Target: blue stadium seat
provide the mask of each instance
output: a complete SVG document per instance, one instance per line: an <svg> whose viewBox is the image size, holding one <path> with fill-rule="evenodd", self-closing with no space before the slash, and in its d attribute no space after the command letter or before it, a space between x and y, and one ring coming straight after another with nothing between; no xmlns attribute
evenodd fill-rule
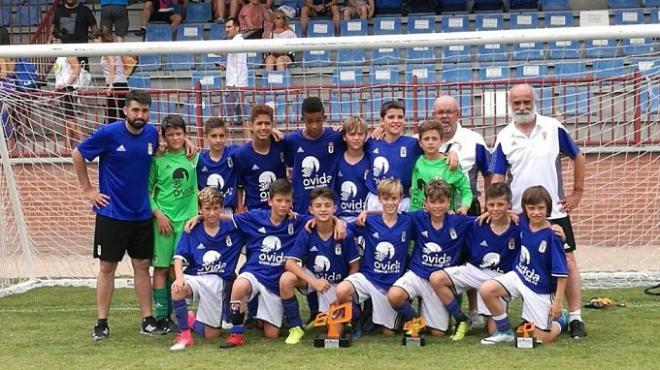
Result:
<svg viewBox="0 0 660 370"><path fill-rule="evenodd" d="M494 43L492 44L479 45L477 48L477 61L482 62L486 62L505 61L509 59L507 52L507 45ZM503 18L501 14L488 14L486 15L478 14L475 19L476 25L476 31L482 31L499 30L503 29Z"/></svg>
<svg viewBox="0 0 660 370"><path fill-rule="evenodd" d="M556 106L559 111L567 115L579 115L586 114L590 109L590 105L592 102L592 93L585 87L567 86L569 87L562 87L557 89L558 95L556 99ZM561 80L562 77L567 78L577 78L586 76L586 69L584 63L580 62L564 62L555 64L554 74Z"/></svg>
<svg viewBox="0 0 660 370"><path fill-rule="evenodd" d="M351 49L337 50L337 63L350 65L363 64L366 59L366 51L362 48L355 48ZM367 20L341 20L340 33L342 37L349 36L367 36Z"/></svg>
<svg viewBox="0 0 660 370"><path fill-rule="evenodd" d="M261 52L248 52L247 55L247 63L249 68L257 68L261 67L264 63L264 60Z"/></svg>
<svg viewBox="0 0 660 370"><path fill-rule="evenodd" d="M617 53L617 44L616 40L608 39L599 39L595 40L585 40L585 58L611 58L616 57Z"/></svg>
<svg viewBox="0 0 660 370"><path fill-rule="evenodd" d="M10 7L0 6L0 25L6 27L10 25L11 19L11 9Z"/></svg>
<svg viewBox="0 0 660 370"><path fill-rule="evenodd" d="M540 42L529 42L523 43L514 44L512 49L513 60L539 60L544 58L543 44ZM538 13L515 13L511 15L510 23L511 29L519 29L538 28Z"/></svg>
<svg viewBox="0 0 660 370"><path fill-rule="evenodd" d="M640 6L640 1L638 0L607 0L608 8L612 9L619 8L635 8Z"/></svg>
<svg viewBox="0 0 660 370"><path fill-rule="evenodd" d="M337 86L350 87L350 86L354 87L362 84L362 71L358 68L336 68L333 74L332 78L333 84Z"/></svg>
<svg viewBox="0 0 660 370"><path fill-rule="evenodd" d="M651 12L651 23L660 23L660 8L656 8L658 9L652 9ZM660 6L659 4L658 6Z"/></svg>
<svg viewBox="0 0 660 370"><path fill-rule="evenodd" d="M469 31L469 19L467 15L454 15L450 16L443 16L441 19L441 30L443 33L450 32L464 32Z"/></svg>
<svg viewBox="0 0 660 370"><path fill-rule="evenodd" d="M362 71L358 68L337 68L334 72L332 78L334 85L339 88L335 91L331 92L330 101L330 113L331 121L336 122L342 121L349 116L360 114L360 104L359 97L360 91L350 87L356 87L362 84Z"/></svg>
<svg viewBox="0 0 660 370"><path fill-rule="evenodd" d="M307 37L331 37L335 35L334 26L332 20L312 20L308 23L307 32Z"/></svg>
<svg viewBox="0 0 660 370"><path fill-rule="evenodd" d="M128 78L128 84L129 88L134 89L148 89L151 87L151 83L150 76L147 74L139 73L135 73Z"/></svg>
<svg viewBox="0 0 660 370"><path fill-rule="evenodd" d="M483 31L500 30L504 29L503 24L503 18L502 14L478 14L475 18L475 27L476 31Z"/></svg>
<svg viewBox="0 0 660 370"><path fill-rule="evenodd" d="M401 18L377 18L372 21L374 22L373 31L374 35L396 35L401 34ZM400 49L396 48L380 48L372 50L371 63L375 65L390 64L398 64L400 60Z"/></svg>
<svg viewBox="0 0 660 370"><path fill-rule="evenodd" d="M207 22L211 20L212 16L212 9L211 2L199 3L188 2L185 9L186 16L184 22L185 23Z"/></svg>
<svg viewBox="0 0 660 370"><path fill-rule="evenodd" d="M408 34L429 33L435 33L435 16L414 15L408 16L407 31Z"/></svg>
<svg viewBox="0 0 660 370"><path fill-rule="evenodd" d="M539 6L539 5L537 0L510 0L509 5L509 9L512 10L517 10L526 9L537 10Z"/></svg>
<svg viewBox="0 0 660 370"><path fill-rule="evenodd" d="M327 50L305 50L303 53L303 67L326 67L330 65L330 52Z"/></svg>
<svg viewBox="0 0 660 370"><path fill-rule="evenodd" d="M291 86L291 75L289 71L266 71L262 79L262 87L274 88L278 88L287 87Z"/></svg>
<svg viewBox="0 0 660 370"><path fill-rule="evenodd" d="M221 54L207 53L201 55L201 61L200 65L198 69L211 70L218 70L218 65L226 63L226 54Z"/></svg>
<svg viewBox="0 0 660 370"><path fill-rule="evenodd" d="M642 0L642 3L643 7L660 7L660 0Z"/></svg>
<svg viewBox="0 0 660 370"><path fill-rule="evenodd" d="M261 95L257 95L257 101L261 103L266 103L270 102L274 103L275 109L274 113L276 122L282 122L288 115L294 112L287 112L287 108L291 110L292 106L288 100L290 95L284 90L274 90ZM292 79L289 71L270 71L264 73L261 83L262 88L263 87L274 89L281 89L291 86Z"/></svg>
<svg viewBox="0 0 660 370"><path fill-rule="evenodd" d="M527 12L525 13L515 13L511 14L510 23L510 29L527 29L538 28L538 13L534 12L535 13Z"/></svg>
<svg viewBox="0 0 660 370"><path fill-rule="evenodd" d="M541 0L540 3L540 7L542 11L553 11L566 10L570 10L570 7L569 0Z"/></svg>
<svg viewBox="0 0 660 370"><path fill-rule="evenodd" d="M415 46L417 47L408 48L407 51L406 58L409 63L428 63L432 62L436 59L435 54L435 50L433 47L423 46Z"/></svg>
<svg viewBox="0 0 660 370"><path fill-rule="evenodd" d="M293 30L296 34L298 38L301 38L302 37L302 33L300 21L298 20L291 20L289 24L290 28L294 29Z"/></svg>
<svg viewBox="0 0 660 370"><path fill-rule="evenodd" d="M179 41L199 41L204 39L204 24L182 24L177 27L176 40Z"/></svg>
<svg viewBox="0 0 660 370"><path fill-rule="evenodd" d="M330 52L327 50L305 50L303 54L303 65L306 67L327 67L330 63ZM334 27L331 20L313 20L309 22L307 32L307 37L330 37L334 36Z"/></svg>
<svg viewBox="0 0 660 370"><path fill-rule="evenodd" d="M464 0L438 0L441 4L441 9L443 13L460 12L468 12L468 1Z"/></svg>
<svg viewBox="0 0 660 370"><path fill-rule="evenodd" d="M631 39L623 39L623 55L630 56L648 54L652 52L653 42L652 38L635 38ZM635 24L639 24L644 23L644 13L642 9L618 9L613 11L614 15L614 25Z"/></svg>
<svg viewBox="0 0 660 370"><path fill-rule="evenodd" d="M488 80L499 80L508 79L510 76L510 69L508 65L502 65L496 64L498 65L481 65L479 68L479 80L483 81Z"/></svg>
<svg viewBox="0 0 660 370"><path fill-rule="evenodd" d="M199 41L203 40L204 32L204 26L200 24L183 24L178 26L176 36L177 41ZM164 69L167 70L190 70L195 68L195 56L190 54L182 54L178 55L174 54L167 55L167 63Z"/></svg>
<svg viewBox="0 0 660 370"><path fill-rule="evenodd" d="M613 11L614 15L614 20L613 24L616 25L635 24L639 24L644 23L644 13L642 9L618 9Z"/></svg>
<svg viewBox="0 0 660 370"><path fill-rule="evenodd" d="M29 6L24 4L24 5L18 7L15 21L14 25L21 27L38 25L40 23L41 15L41 8L39 5L35 5Z"/></svg>
<svg viewBox="0 0 660 370"><path fill-rule="evenodd" d="M473 11L477 12L488 11L502 11L504 7L504 4L502 0L474 0Z"/></svg>
<svg viewBox="0 0 660 370"><path fill-rule="evenodd" d="M172 33L170 25L166 24L158 23L148 23L146 29L145 41L172 41Z"/></svg>
<svg viewBox="0 0 660 370"><path fill-rule="evenodd" d="M545 28L566 27L571 27L575 26L575 21L572 12L568 11L561 11L557 12L550 12L545 14Z"/></svg>
<svg viewBox="0 0 660 370"><path fill-rule="evenodd" d="M210 28L208 40L221 40L225 39L225 32L224 25L219 23L212 23Z"/></svg>
<svg viewBox="0 0 660 370"><path fill-rule="evenodd" d="M623 76L625 74L624 65L623 59L617 58L619 59L599 59L595 60L593 64L592 71L593 77L598 78L610 78Z"/></svg>
<svg viewBox="0 0 660 370"><path fill-rule="evenodd" d="M660 61L639 61L633 61L633 63L643 76L640 96L641 113L656 114L660 114L660 86L655 82L660 75Z"/></svg>
<svg viewBox="0 0 660 370"><path fill-rule="evenodd" d="M556 41L548 43L549 57L551 59L558 59L558 60L579 58L581 50L579 41ZM545 27L549 28L564 27L573 27L575 23L572 12L553 12L545 14Z"/></svg>
<svg viewBox="0 0 660 370"><path fill-rule="evenodd" d="M221 76L219 72L212 72L193 72L191 78L192 88L195 88L197 82L200 82L201 87L203 90L212 89L220 89L222 86L222 81Z"/></svg>
<svg viewBox="0 0 660 370"><path fill-rule="evenodd" d="M195 64L194 55L190 54L167 54L167 61L162 70L174 71L181 70L190 70L194 68Z"/></svg>
<svg viewBox="0 0 660 370"><path fill-rule="evenodd" d="M545 64L526 64L522 65L516 65L516 77L526 79L536 79L545 77L548 73L548 66Z"/></svg>
<svg viewBox="0 0 660 370"><path fill-rule="evenodd" d="M397 66L372 66L369 72L369 82L372 86L362 97L366 97L365 108L365 119L369 121L374 120L378 120L380 117L379 113L381 105L385 102L393 99L393 88L389 85L394 85L399 83L399 71Z"/></svg>
<svg viewBox="0 0 660 370"><path fill-rule="evenodd" d="M433 111L433 102L436 96L435 87L431 86L416 86L414 87L407 87L405 91L405 96L410 97L417 96L417 99L405 99L406 115L408 119L415 117L414 111L416 100L416 110L418 119L431 118ZM436 80L436 75L434 66L420 65L407 65L405 72L405 82L412 85L416 79L417 84L433 84Z"/></svg>
<svg viewBox="0 0 660 370"><path fill-rule="evenodd" d="M462 82L472 81L472 69L471 65L467 64L448 64L446 63L442 65L441 74L441 83Z"/></svg>
<svg viewBox="0 0 660 370"><path fill-rule="evenodd" d="M369 83L373 85L398 84L399 76L399 71L397 67L384 66L376 66L370 68L369 75Z"/></svg>

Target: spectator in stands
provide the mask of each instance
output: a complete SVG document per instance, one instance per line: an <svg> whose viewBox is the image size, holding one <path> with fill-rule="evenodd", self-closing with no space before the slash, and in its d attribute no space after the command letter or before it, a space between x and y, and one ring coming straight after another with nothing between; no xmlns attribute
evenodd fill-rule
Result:
<svg viewBox="0 0 660 370"><path fill-rule="evenodd" d="M182 21L181 15L176 12L175 4L173 0L149 0L145 1L143 10L141 16L141 29L135 32L135 35L144 37L146 34L146 25L150 22L165 22L170 23L173 35L176 31L178 26Z"/></svg>
<svg viewBox="0 0 660 370"><path fill-rule="evenodd" d="M97 23L93 13L87 6L80 4L78 0L64 0L62 5L58 6L54 12L52 32L51 33L52 36L51 41L58 39L63 43L87 43L89 39L89 32L93 32L97 27ZM87 57L78 57L79 64L84 68L88 70L89 61Z"/></svg>
<svg viewBox="0 0 660 370"><path fill-rule="evenodd" d="M75 107L77 98L76 91L76 85L81 72L81 65L76 57L58 57L53 67L55 75L55 91L61 94L62 117L65 122L64 126L65 144L68 148L74 148L83 138L82 131L76 125L76 112Z"/></svg>
<svg viewBox="0 0 660 370"><path fill-rule="evenodd" d="M221 70L225 70L226 85L227 89L248 87L248 76L247 53L228 53L227 58L226 65L220 67ZM225 95L225 117L235 124L241 124L243 119L243 111L240 93L236 90L232 91L228 91ZM241 41L245 39L240 32L240 23L236 18L229 17L225 23L225 30L226 38L236 41Z"/></svg>
<svg viewBox="0 0 660 370"><path fill-rule="evenodd" d="M106 82L105 94L108 98L106 103L107 111L105 123L110 123L115 121L124 119L125 117L123 110L125 103L124 94L128 92L128 87L127 78L124 72L124 67L121 58L117 56L102 56L100 62ZM91 38L98 43L111 43L115 40L111 31L107 28L103 26L92 34Z"/></svg>
<svg viewBox="0 0 660 370"><path fill-rule="evenodd" d="M401 14L402 10L402 0L375 0L375 14Z"/></svg>
<svg viewBox="0 0 660 370"><path fill-rule="evenodd" d="M100 25L106 28L112 32L114 31L114 37L116 42L122 42L126 36L129 28L128 5L128 0L100 0L101 10L101 16ZM126 75L130 75L137 64L137 58L130 56L122 56L121 59Z"/></svg>
<svg viewBox="0 0 660 370"><path fill-rule="evenodd" d="M289 20L286 14L280 10L276 10L273 14L273 25L272 30L265 35L265 38L284 39L297 38L297 36L289 24ZM267 55L265 59L265 66L266 70L271 71L275 70L280 71L286 70L288 65L294 61L294 52L284 53L280 53L274 52Z"/></svg>
<svg viewBox="0 0 660 370"><path fill-rule="evenodd" d="M12 58L0 57L0 79L7 79L14 70L15 62ZM8 30L4 27L0 27L0 45L10 45L10 36Z"/></svg>
<svg viewBox="0 0 660 370"><path fill-rule="evenodd" d="M345 20L349 20L356 17L366 20L370 19L374 16L375 12L375 5L374 0L346 0L346 5L343 10L343 16Z"/></svg>
<svg viewBox="0 0 660 370"><path fill-rule="evenodd" d="M338 5L338 0L304 0L300 15L301 24L301 28L303 35L307 35L307 26L310 17L326 17L329 15L333 21L336 35L339 35L340 23L340 17Z"/></svg>
<svg viewBox="0 0 660 370"><path fill-rule="evenodd" d="M272 21L272 15L269 9L266 5L260 4L259 0L249 0L248 3L243 6L240 11L238 17L241 27L241 33L243 33L245 39L259 39L263 37L265 26Z"/></svg>

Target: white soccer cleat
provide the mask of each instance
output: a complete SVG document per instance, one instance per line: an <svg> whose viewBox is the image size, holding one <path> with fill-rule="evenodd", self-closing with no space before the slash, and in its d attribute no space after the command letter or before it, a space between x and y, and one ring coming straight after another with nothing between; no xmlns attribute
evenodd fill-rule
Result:
<svg viewBox="0 0 660 370"><path fill-rule="evenodd" d="M501 343L510 343L514 341L514 336L512 330L507 330L509 331L503 332L497 331L492 335L488 337L481 340L481 344L488 345L496 344Z"/></svg>

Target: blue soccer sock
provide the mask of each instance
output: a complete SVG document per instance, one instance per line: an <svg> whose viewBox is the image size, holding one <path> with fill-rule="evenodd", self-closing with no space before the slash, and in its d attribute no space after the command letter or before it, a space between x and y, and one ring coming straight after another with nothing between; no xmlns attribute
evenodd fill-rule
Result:
<svg viewBox="0 0 660 370"><path fill-rule="evenodd" d="M221 321L231 322L230 302L231 298L231 292L233 284L234 278L224 280L223 298L223 302L222 311Z"/></svg>
<svg viewBox="0 0 660 370"><path fill-rule="evenodd" d="M352 316L351 323L353 327L353 330L356 331L360 329L360 322L362 310L360 306L357 302L353 301L352 304Z"/></svg>
<svg viewBox="0 0 660 370"><path fill-rule="evenodd" d="M312 318L314 318L317 312L319 312L319 305L318 296L317 292L312 292L306 295L309 311Z"/></svg>
<svg viewBox="0 0 660 370"><path fill-rule="evenodd" d="M511 326L508 317L506 313L503 314L499 316L494 316L492 317L496 325L497 329L497 331L504 332L511 331Z"/></svg>
<svg viewBox="0 0 660 370"><path fill-rule="evenodd" d="M402 318L403 322L407 322L413 319L418 316L417 312L415 311L410 302L406 300L403 304L396 308L395 309L399 314Z"/></svg>
<svg viewBox="0 0 660 370"><path fill-rule="evenodd" d="M462 311L457 299L453 297L449 304L444 305L446 309L458 322L467 321L467 317L465 315Z"/></svg>
<svg viewBox="0 0 660 370"><path fill-rule="evenodd" d="M237 334L242 334L244 331L244 324L245 312L240 312L241 302L239 301L230 301L230 309L232 320L233 326L230 333Z"/></svg>
<svg viewBox="0 0 660 370"><path fill-rule="evenodd" d="M172 303L173 308L177 321L178 327L181 332L185 331L189 329L188 320L188 307L185 299L178 300L173 300Z"/></svg>
<svg viewBox="0 0 660 370"><path fill-rule="evenodd" d="M196 320L195 320L193 324L192 330L197 334L203 337L204 337L205 331L205 324L202 323Z"/></svg>
<svg viewBox="0 0 660 370"><path fill-rule="evenodd" d="M255 318L258 311L259 304L258 303L258 299L256 296L255 298L248 302L248 319L252 319Z"/></svg>
<svg viewBox="0 0 660 370"><path fill-rule="evenodd" d="M282 299L282 304L284 309L284 313L287 318L289 322L291 327L304 327L300 314L299 309L299 305L295 294L292 298L286 299Z"/></svg>

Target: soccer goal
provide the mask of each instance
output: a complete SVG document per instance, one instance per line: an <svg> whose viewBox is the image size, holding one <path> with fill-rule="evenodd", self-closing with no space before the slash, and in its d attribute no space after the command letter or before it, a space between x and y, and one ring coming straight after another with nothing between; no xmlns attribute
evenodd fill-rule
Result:
<svg viewBox="0 0 660 370"><path fill-rule="evenodd" d="M125 91L106 92L99 56L138 55L140 64L128 81L129 86L146 90L152 95L151 121L157 123L167 114L179 113L187 120L193 140L203 147L201 128L206 117L227 115L227 108L241 103L245 120L253 103L273 104L278 128L286 132L300 127L300 104L306 96L320 96L325 104L328 122L338 124L348 116L360 115L373 126L378 125L380 107L386 100L402 100L406 106L407 132L413 133L418 123L432 116L433 99L442 94L454 95L460 102L463 126L481 133L491 147L498 131L508 122L507 90L515 83L527 82L537 89L537 113L558 118L569 130L587 157L585 196L572 216L578 245L578 260L587 285L603 287L649 285L660 277L660 129L660 27L647 25L597 27L568 27L548 14L545 19L525 18L520 15L490 20L470 15L379 18L371 22L343 21L340 38L334 37L327 22L310 22L307 38L270 40L222 41L217 25L181 25L174 43L168 26L149 25L145 43L0 46L0 54L47 64L39 70L51 70L42 86L28 90L7 86L0 89L0 105L2 109L0 203L0 296L38 285L92 283L98 268L92 257L93 213L81 194L70 157L77 140L108 121L108 105L121 100ZM51 64L57 56L89 56L92 83L73 91L56 92ZM247 53L248 82L246 87L225 87L225 73L219 69L229 53ZM266 71L264 61L269 54L293 56L286 71ZM231 127L230 143L244 142L244 127L238 124ZM565 184L570 188L572 172L567 161L562 163ZM127 257L118 270L121 275L131 276ZM66 101L73 101L74 116L67 119ZM92 163L90 176L96 180L96 166Z"/></svg>

